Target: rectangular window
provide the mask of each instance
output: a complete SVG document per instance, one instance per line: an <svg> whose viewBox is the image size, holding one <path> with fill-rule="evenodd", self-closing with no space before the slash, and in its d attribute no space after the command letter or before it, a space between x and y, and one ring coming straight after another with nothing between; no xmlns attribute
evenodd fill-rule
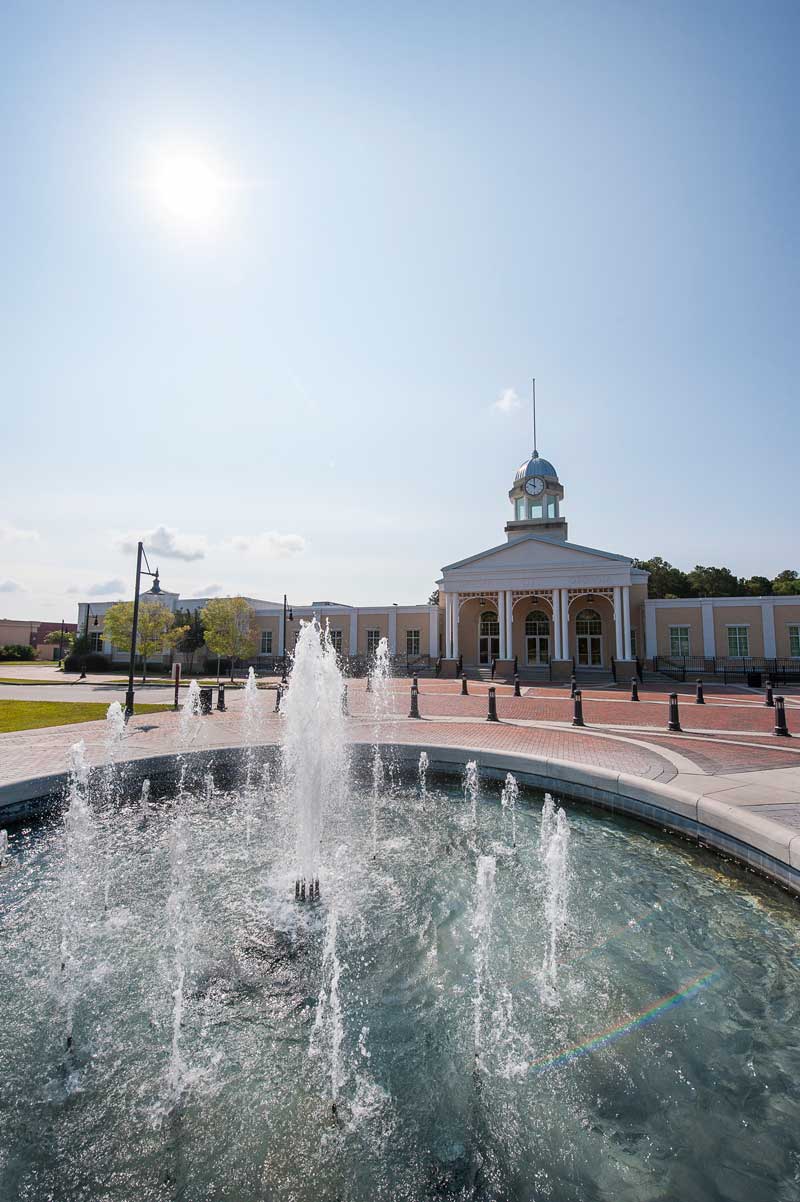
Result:
<svg viewBox="0 0 800 1202"><path fill-rule="evenodd" d="M341 654L342 650L342 631L339 629L331 629L329 632L331 643L337 654Z"/></svg>
<svg viewBox="0 0 800 1202"><path fill-rule="evenodd" d="M261 632L261 654L272 654L272 644L273 632L270 630L265 630Z"/></svg>
<svg viewBox="0 0 800 1202"><path fill-rule="evenodd" d="M371 629L367 631L367 655L374 655L377 651L381 637L381 633L379 629Z"/></svg>
<svg viewBox="0 0 800 1202"><path fill-rule="evenodd" d="M557 502L556 498L552 497L548 498L547 509L547 516L552 519L557 517Z"/></svg>
<svg viewBox="0 0 800 1202"><path fill-rule="evenodd" d="M542 518L543 514L543 507L541 503L530 503L530 518L535 519Z"/></svg>
<svg viewBox="0 0 800 1202"><path fill-rule="evenodd" d="M749 629L747 625L737 625L727 627L728 643L728 653L729 657L738 658L749 657Z"/></svg>
<svg viewBox="0 0 800 1202"><path fill-rule="evenodd" d="M103 649L103 636L102 632L91 631L90 634L90 651L102 653Z"/></svg>
<svg viewBox="0 0 800 1202"><path fill-rule="evenodd" d="M525 503L524 498L516 501L516 520L525 520Z"/></svg>
<svg viewBox="0 0 800 1202"><path fill-rule="evenodd" d="M680 657L690 655L689 626L670 626L670 655Z"/></svg>
<svg viewBox="0 0 800 1202"><path fill-rule="evenodd" d="M630 632L630 653L632 658L636 658L637 652L637 647L636 630L632 628Z"/></svg>
<svg viewBox="0 0 800 1202"><path fill-rule="evenodd" d="M409 656L418 656L420 653L420 630L407 630L406 635L406 654Z"/></svg>
<svg viewBox="0 0 800 1202"><path fill-rule="evenodd" d="M789 625L789 634L790 656L794 658L800 658L800 625Z"/></svg>

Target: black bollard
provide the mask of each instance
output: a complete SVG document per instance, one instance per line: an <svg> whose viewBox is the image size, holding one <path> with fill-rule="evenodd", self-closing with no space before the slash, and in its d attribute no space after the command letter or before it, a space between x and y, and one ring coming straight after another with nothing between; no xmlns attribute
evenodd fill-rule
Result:
<svg viewBox="0 0 800 1202"><path fill-rule="evenodd" d="M633 702L638 702L639 700L638 683L634 676L631 681L631 691L630 700Z"/></svg>
<svg viewBox="0 0 800 1202"><path fill-rule="evenodd" d="M767 707L774 708L774 703L773 686L772 682L769 678L766 682L765 701L765 706Z"/></svg>
<svg viewBox="0 0 800 1202"><path fill-rule="evenodd" d="M348 693L347 684L343 685L341 703L341 711L344 716L349 716Z"/></svg>
<svg viewBox="0 0 800 1202"><path fill-rule="evenodd" d="M582 691L576 688L573 694L574 708L574 712L572 722L572 726L585 727L582 708Z"/></svg>
<svg viewBox="0 0 800 1202"><path fill-rule="evenodd" d="M217 703L216 707L218 711L223 712L226 710L225 697L225 688L224 684L220 683L217 690Z"/></svg>
<svg viewBox="0 0 800 1202"><path fill-rule="evenodd" d="M577 688L577 684L575 675L574 674L571 676L570 695L573 699L576 694Z"/></svg>
<svg viewBox="0 0 800 1202"><path fill-rule="evenodd" d="M467 678L465 674L462 674L461 681L461 695L465 696L469 695L468 690Z"/></svg>
<svg viewBox="0 0 800 1202"><path fill-rule="evenodd" d="M282 686L278 685L276 689L276 698L274 710L275 713L279 713L281 705L283 690Z"/></svg>
<svg viewBox="0 0 800 1202"><path fill-rule="evenodd" d="M698 680L696 684L696 704L705 704L704 697L704 688L702 680Z"/></svg>
<svg viewBox="0 0 800 1202"><path fill-rule="evenodd" d="M678 697L677 693L673 693L669 695L669 712L668 731L679 732L682 730L679 718Z"/></svg>
<svg viewBox="0 0 800 1202"><path fill-rule="evenodd" d="M516 697L521 697L520 683L518 675L515 674L514 679L514 691L513 695Z"/></svg>
<svg viewBox="0 0 800 1202"><path fill-rule="evenodd" d="M419 719L420 717L418 702L418 689L412 685L411 692L411 701L409 718Z"/></svg>
<svg viewBox="0 0 800 1202"><path fill-rule="evenodd" d="M518 657L516 654L514 657L514 675L517 675L518 671Z"/></svg>
<svg viewBox="0 0 800 1202"><path fill-rule="evenodd" d="M790 733L787 725L785 711L785 701L783 697L774 697L775 719L774 734L777 736L790 737Z"/></svg>
<svg viewBox="0 0 800 1202"><path fill-rule="evenodd" d="M418 678L416 673L414 673L412 679L412 683L413 687L419 691L419 687Z"/></svg>
<svg viewBox="0 0 800 1202"><path fill-rule="evenodd" d="M496 659L492 658L490 667L491 671L491 678L493 681L495 677L496 667Z"/></svg>
<svg viewBox="0 0 800 1202"><path fill-rule="evenodd" d="M366 683L366 692L371 693L372 691L371 674L367 672Z"/></svg>
<svg viewBox="0 0 800 1202"><path fill-rule="evenodd" d="M496 690L494 687L490 687L488 691L488 708L487 721L492 722L499 722L496 703Z"/></svg>

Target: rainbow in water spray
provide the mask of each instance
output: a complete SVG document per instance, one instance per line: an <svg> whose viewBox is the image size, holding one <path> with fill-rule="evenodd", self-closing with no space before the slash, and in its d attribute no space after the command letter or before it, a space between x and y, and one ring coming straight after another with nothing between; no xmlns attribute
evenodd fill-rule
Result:
<svg viewBox="0 0 800 1202"><path fill-rule="evenodd" d="M547 1069L567 1064L579 1057L587 1055L619 1039L658 1018L669 1010L696 996L720 978L723 971L719 968L715 968L683 985L681 989L673 992L660 999L645 1010L613 1027L592 1036L584 1042L567 1049L553 1056L534 1061L528 1066L530 1071L541 1072Z"/></svg>

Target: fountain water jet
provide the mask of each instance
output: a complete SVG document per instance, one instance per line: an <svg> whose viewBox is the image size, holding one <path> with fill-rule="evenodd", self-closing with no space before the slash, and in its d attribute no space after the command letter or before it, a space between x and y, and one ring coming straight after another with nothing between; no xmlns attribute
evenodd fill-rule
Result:
<svg viewBox="0 0 800 1202"><path fill-rule="evenodd" d="M330 911L327 922L322 964L323 981L318 1001L316 1015L309 1048L309 1055L319 1055L323 1046L327 1045L329 1075L332 1112L336 1115L340 1092L346 1080L346 1075L343 1055L344 1031L343 1015L339 989L341 966L336 949L337 927L337 914L335 908Z"/></svg>
<svg viewBox="0 0 800 1202"><path fill-rule="evenodd" d="M87 899L87 891L94 867L95 823L86 797L89 778L85 744L83 739L71 746L68 793L69 805L65 816L62 870L62 916L61 920L59 997L63 1013L63 1021L66 1049L71 1050L73 1044L75 1012L80 999L81 977L80 955L85 926L84 915Z"/></svg>
<svg viewBox="0 0 800 1202"><path fill-rule="evenodd" d="M10 859L9 852L9 845L8 834L5 829L0 829L0 868L3 868Z"/></svg>
<svg viewBox="0 0 800 1202"><path fill-rule="evenodd" d="M566 926L568 915L568 864L569 828L565 811L561 808L556 809L552 796L546 792L542 812L539 852L539 858L544 880L544 912L547 939L540 977L542 1001L553 1006L557 1000L558 942Z"/></svg>
<svg viewBox="0 0 800 1202"><path fill-rule="evenodd" d="M516 848L516 805L519 795L519 787L515 778L512 773L508 773L501 794L501 804L504 811L508 810L510 814L512 839L511 844L512 848Z"/></svg>
<svg viewBox="0 0 800 1202"><path fill-rule="evenodd" d="M463 779L464 798L470 803L471 811L471 823L473 828L477 827L478 818L477 807L479 792L479 775L478 766L476 760L469 760L465 767Z"/></svg>
<svg viewBox="0 0 800 1202"><path fill-rule="evenodd" d="M429 759L427 751L421 751L418 764L418 775L420 795L423 800L427 798L427 775L429 768Z"/></svg>
<svg viewBox="0 0 800 1202"><path fill-rule="evenodd" d="M474 942L474 970L475 976L473 1002L473 1026L476 1068L480 1069L483 1046L483 1009L491 930L492 913L495 891L496 861L494 856L480 855L477 860L475 899L472 923L472 931Z"/></svg>
<svg viewBox="0 0 800 1202"><path fill-rule="evenodd" d="M170 1057L167 1072L167 1089L173 1105L178 1103L188 1083L188 1071L181 1044L181 1031L184 1019L187 977L191 971L194 952L194 910L189 876L190 858L190 833L188 816L179 812L172 824L169 837L169 852L171 888L166 907L167 927L172 959L172 1035Z"/></svg>
<svg viewBox="0 0 800 1202"><path fill-rule="evenodd" d="M282 698L281 711L284 717L282 756L288 799L295 820L297 870L295 895L298 900L311 900L319 895L319 849L326 809L340 794L346 782L346 762L341 701L344 683L336 652L327 631L322 632L316 619L309 623L302 623L293 658L291 681Z"/></svg>

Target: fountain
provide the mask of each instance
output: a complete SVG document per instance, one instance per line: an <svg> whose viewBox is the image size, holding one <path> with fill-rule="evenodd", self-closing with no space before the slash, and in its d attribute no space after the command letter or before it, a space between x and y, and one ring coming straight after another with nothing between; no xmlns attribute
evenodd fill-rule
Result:
<svg viewBox="0 0 800 1202"><path fill-rule="evenodd" d="M506 777L504 786L501 793L501 805L504 812L510 813L511 835L511 847L516 849L516 805L519 795L519 787L514 776L509 772Z"/></svg>
<svg viewBox="0 0 800 1202"><path fill-rule="evenodd" d="M797 1054L788 1035L800 1022L795 901L744 871L650 828L576 804L566 809L502 769L502 791L482 779L477 763L408 747L401 786L393 786L378 707L363 751L345 752L341 676L328 632L311 622L301 627L290 682L281 699L281 755L256 746L262 734L254 688L251 721L242 716L244 750L206 751L196 774L185 771L201 718L189 697L180 718L171 775L161 762L142 767L115 774L112 805L81 744L72 748L64 819L22 824L0 846L16 869L0 873L4 1039L0 1043L0 1197L29 1200L216 1198L309 1202L341 1197L356 1202L432 1202L436 1199L619 1199L748 1197L756 1202L792 1197L800 1155ZM114 911L103 916L103 864L114 863ZM374 671L371 707L382 688ZM251 801L257 821L241 821Z"/></svg>
<svg viewBox="0 0 800 1202"><path fill-rule="evenodd" d="M0 868L4 867L10 862L9 849L9 843L8 834L6 829L0 829Z"/></svg>
<svg viewBox="0 0 800 1202"><path fill-rule="evenodd" d="M345 752L342 707L344 682L338 663L338 657L327 630L321 632L318 621L302 623L294 654L290 683L283 696L280 709L284 717L283 768L290 807L294 816L296 836L296 864L295 896L300 900L312 900L319 895L319 849L326 809L340 795L345 786Z"/></svg>
<svg viewBox="0 0 800 1202"><path fill-rule="evenodd" d="M544 908L547 936L541 974L542 1000L553 1006L557 1000L558 950L559 940L566 926L567 918L569 829L565 811L561 808L556 809L552 796L546 792L543 806L539 848L539 857L544 880Z"/></svg>

